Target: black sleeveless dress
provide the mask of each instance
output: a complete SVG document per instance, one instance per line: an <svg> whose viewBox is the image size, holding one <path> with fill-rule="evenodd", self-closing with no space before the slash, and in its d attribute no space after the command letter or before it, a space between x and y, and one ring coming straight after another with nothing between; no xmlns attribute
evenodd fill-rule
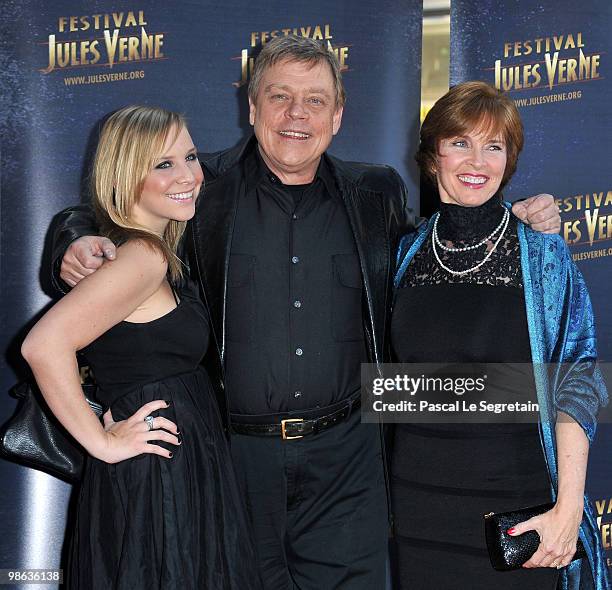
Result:
<svg viewBox="0 0 612 590"><path fill-rule="evenodd" d="M82 590L156 589L240 590L261 588L242 499L238 493L230 457L212 388L206 373L199 364L207 348L209 329L206 313L193 285L181 289L178 306L162 317L147 323L122 322L113 327L83 351L92 368L99 386L98 397L105 408L110 407L115 421L127 419L146 402L162 399L172 402L170 407L151 414L164 416L176 423L184 441L178 446L157 442L174 452L171 459L147 453L113 465L88 457L78 500L77 515L70 557L68 586Z"/></svg>
<svg viewBox="0 0 612 590"><path fill-rule="evenodd" d="M391 461L392 502L395 522L396 569L399 588L410 590L468 589L473 590L551 590L556 588L558 571L546 568L501 572L494 571L489 562L484 534L483 513L502 512L551 501L549 480L537 424L441 423L437 424L396 424ZM461 276L453 275L442 269L434 257L431 233L408 266L395 295L391 332L393 351L398 363L532 363L524 300L516 219L512 215L507 230L491 258L476 271ZM441 203L438 229L440 238L455 248L478 243L498 226L503 214L499 196L495 196L479 207L464 207ZM440 253L444 264L455 270L468 269L483 259L488 247L484 246L462 253ZM507 394L536 402L532 370L526 365L520 365L525 374L519 379L513 374L512 383L523 383L525 387ZM515 371L519 364L507 368Z"/></svg>

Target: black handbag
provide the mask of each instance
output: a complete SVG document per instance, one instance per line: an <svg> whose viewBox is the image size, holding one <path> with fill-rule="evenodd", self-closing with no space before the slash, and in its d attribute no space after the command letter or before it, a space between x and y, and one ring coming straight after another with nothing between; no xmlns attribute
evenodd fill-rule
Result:
<svg viewBox="0 0 612 590"><path fill-rule="evenodd" d="M554 507L553 502L503 513L490 513L484 515L485 532L487 547L491 564L495 570L504 571L519 569L536 551L540 542L538 533L532 530L518 536L511 536L506 533L508 529L537 515L543 514ZM584 558L586 554L582 542L579 537L577 547L573 560Z"/></svg>
<svg viewBox="0 0 612 590"><path fill-rule="evenodd" d="M0 450L10 460L47 472L70 482L80 480L85 456L85 451L64 428L51 412L35 384L30 382L22 382L12 388L10 394L21 401L14 415L3 427L0 434ZM93 400L95 389L94 384L82 384L86 400L99 418L103 412L102 406Z"/></svg>

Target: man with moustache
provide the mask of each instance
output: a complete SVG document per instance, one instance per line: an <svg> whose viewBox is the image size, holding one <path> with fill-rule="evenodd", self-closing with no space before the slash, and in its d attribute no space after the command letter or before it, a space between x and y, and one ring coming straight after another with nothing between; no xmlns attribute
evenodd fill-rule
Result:
<svg viewBox="0 0 612 590"><path fill-rule="evenodd" d="M249 88L250 121L255 134L236 148L201 158L207 183L190 228L187 244L193 271L209 309L216 347L211 346L220 386L220 404L227 417L235 466L251 518L264 586L267 590L384 589L389 524L382 428L359 422L360 363L385 361L386 331L391 300L395 250L400 236L413 228L416 220L406 206L405 184L390 167L343 162L325 153L341 123L345 97L338 62L333 54L312 39L290 36L270 40L258 56ZM114 258L114 245L96 236L90 214L81 207L66 211L56 238L56 268L69 286L101 266L102 257ZM550 196L518 206L515 213L544 221L540 227L558 230L559 217Z"/></svg>

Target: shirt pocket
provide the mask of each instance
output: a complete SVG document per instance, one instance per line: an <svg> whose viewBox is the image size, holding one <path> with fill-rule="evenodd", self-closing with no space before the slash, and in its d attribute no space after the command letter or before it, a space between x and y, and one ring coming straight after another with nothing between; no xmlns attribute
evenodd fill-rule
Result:
<svg viewBox="0 0 612 590"><path fill-rule="evenodd" d="M226 336L228 341L234 342L251 343L254 339L256 316L254 271L256 263L256 256L240 254L232 254L229 261L227 291L226 330Z"/></svg>
<svg viewBox="0 0 612 590"><path fill-rule="evenodd" d="M364 336L363 331L362 306L363 288L363 281L358 256L354 254L340 254L332 256L332 329L334 341L341 342L362 340Z"/></svg>

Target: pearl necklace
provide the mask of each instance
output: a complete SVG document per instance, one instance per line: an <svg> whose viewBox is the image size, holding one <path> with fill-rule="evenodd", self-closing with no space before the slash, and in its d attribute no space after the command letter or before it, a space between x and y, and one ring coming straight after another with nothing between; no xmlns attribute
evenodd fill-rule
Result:
<svg viewBox="0 0 612 590"><path fill-rule="evenodd" d="M444 246L441 242L438 236L437 226L439 219L439 215L436 217L433 228L433 238L432 243L434 255L439 265L446 271L454 275L463 275L475 271L488 261L497 247L505 233L509 223L510 214L508 209L505 209L500 223L490 235L476 245L460 248L452 248ZM459 252L471 250L483 245L491 239L501 228L501 233L484 259L472 267L461 271L457 271L449 268L441 261L437 248L438 246L447 251L452 252Z"/></svg>
<svg viewBox="0 0 612 590"><path fill-rule="evenodd" d="M435 220L433 231L434 238L437 242L437 245L446 251L453 252L461 252L473 250L485 244L494 237L504 224L509 216L509 211L505 209L500 222L496 228L485 238L476 244L464 247L456 248L448 247L442 244L438 236L437 226L438 218Z"/></svg>

